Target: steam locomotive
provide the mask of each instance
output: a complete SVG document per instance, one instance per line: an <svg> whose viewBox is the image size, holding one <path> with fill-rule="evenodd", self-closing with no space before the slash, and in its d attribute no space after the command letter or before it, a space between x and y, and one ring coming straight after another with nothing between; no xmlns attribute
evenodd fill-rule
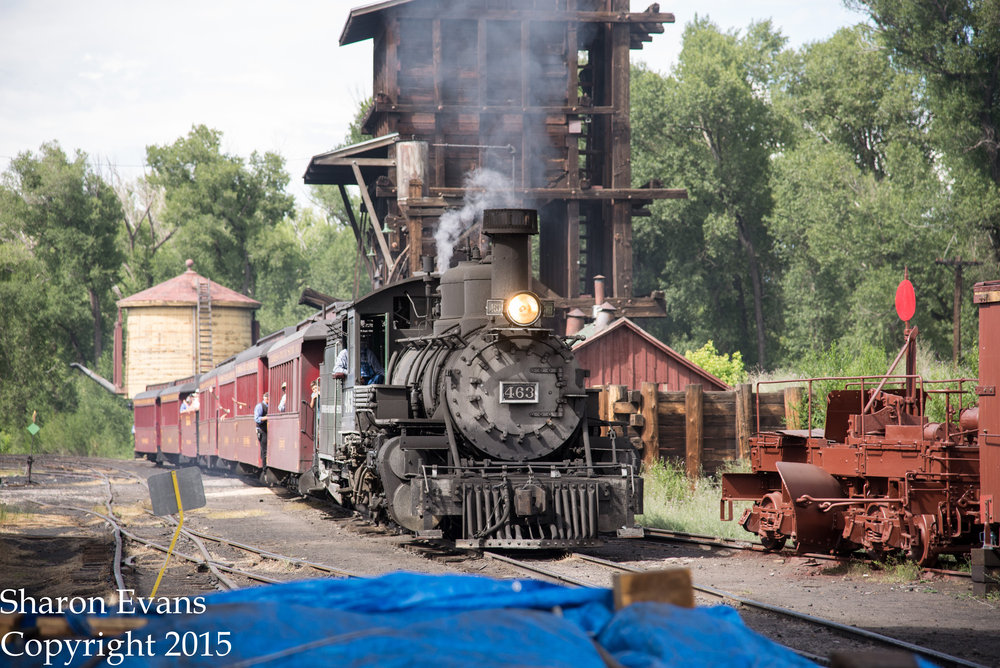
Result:
<svg viewBox="0 0 1000 668"><path fill-rule="evenodd" d="M384 287L355 302L332 305L305 322L270 336L206 374L148 389L135 398L136 455L178 463L195 461L204 466L240 469L305 493L326 495L376 521L390 521L419 536L446 539L461 547L550 548L599 544L601 534L636 535L632 517L642 511L642 484L634 450L624 438L616 441L614 427L596 420L598 392L584 388L587 372L579 367L566 340L542 323L553 309L530 290L530 235L537 233L537 212L528 209L485 210L481 229L491 240L492 254L479 260L474 255L438 276L429 272ZM253 424L253 405L270 389L266 450L259 447ZM360 360L364 347L385 363L385 383L365 384ZM345 379L334 378L332 370L344 347L349 353ZM183 400L197 392L199 411L179 412ZM310 400L308 388L317 377L320 381L319 402ZM276 410L278 387L285 393L283 411Z"/></svg>
<svg viewBox="0 0 1000 668"><path fill-rule="evenodd" d="M1000 281L976 284L973 299L980 307L980 378L932 382L922 379L915 371L917 328L906 326L904 346L885 376L843 379L843 387L828 394L824 429L784 429L757 433L750 441L751 473L726 474L723 478L722 519L733 519L733 501L754 501L738 520L747 531L757 534L766 548L780 550L791 537L799 552L848 553L862 548L875 557L899 550L922 565L931 564L941 555L997 545L997 531L1000 520L1000 415L996 389L1000 379L1000 353L996 339L1000 326ZM905 279L897 291L897 310L905 321L913 314L912 286ZM812 424L812 385L824 379L810 379L808 412ZM931 401L938 403L939 420L929 419ZM905 374L892 375L901 359L907 360Z"/></svg>

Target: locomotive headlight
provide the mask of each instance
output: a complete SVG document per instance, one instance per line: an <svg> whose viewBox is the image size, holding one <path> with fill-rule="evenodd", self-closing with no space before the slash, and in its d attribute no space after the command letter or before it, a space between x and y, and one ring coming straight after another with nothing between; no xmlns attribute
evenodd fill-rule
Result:
<svg viewBox="0 0 1000 668"><path fill-rule="evenodd" d="M511 324L523 327L530 326L538 320L541 314L541 304L539 298L531 292L520 292L511 297L507 302L504 308L504 315Z"/></svg>

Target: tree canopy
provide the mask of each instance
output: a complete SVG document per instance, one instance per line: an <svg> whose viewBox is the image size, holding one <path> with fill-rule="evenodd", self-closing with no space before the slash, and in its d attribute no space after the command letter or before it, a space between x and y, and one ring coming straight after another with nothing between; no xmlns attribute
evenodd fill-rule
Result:
<svg viewBox="0 0 1000 668"><path fill-rule="evenodd" d="M892 308L895 287L906 271L916 287L922 359L951 357L953 272L937 260L974 260L981 263L965 271L962 347L975 374L976 313L968 289L973 281L997 278L1000 267L1000 88L1000 23L994 3L849 0L869 14L873 25L840 30L828 39L791 50L770 21L753 23L744 30L722 31L705 16L686 26L678 64L668 73L635 67L632 78L632 166L636 184L655 180L688 190L689 199L655 202L648 217L634 219L635 292L663 291L668 316L642 323L665 342L741 380L744 360L751 368L818 375L862 370L875 373L901 342L901 325ZM70 377L67 364L78 361L110 376L109 337L117 299L176 276L190 257L200 274L263 302L258 316L263 332L279 329L312 313L297 300L307 286L338 298L356 297L371 288L339 189L314 187L312 206L295 209L282 156L270 152L238 156L223 150L222 132L197 124L171 144L147 146L148 176L130 183L94 168L84 153L67 154L55 141L16 156L2 176L0 194L0 452L25 445L24 421L37 409L49 423L42 436L73 452L92 451L107 439L127 439L128 413ZM357 143L367 101L361 105L344 143ZM97 413L114 425L101 432L80 411Z"/></svg>
<svg viewBox="0 0 1000 668"><path fill-rule="evenodd" d="M678 65L666 75L639 68L633 78L633 146L636 180L653 179L688 188L690 200L654 204L651 217L636 225L638 286L665 291L668 317L649 326L671 345L690 348L712 339L723 353L739 352L757 367L793 366L837 344L892 349L901 343L900 324L893 310L894 289L907 270L918 289L919 308L915 319L925 344L944 357L951 346L953 275L934 261L954 257L982 260L992 254L992 243L982 232L983 197L990 203L990 187L956 183L957 169L939 130L948 121L935 113L927 77L885 48L882 33L863 26L840 30L828 40L790 51L768 22L753 24L743 33L725 33L703 18L687 26ZM991 256L969 279L996 277L997 258ZM963 349L970 351L976 336L975 326L963 329ZM963 302L964 323L974 322L975 311L969 298ZM749 315L753 303L762 303L763 318ZM756 300L753 257L762 288ZM748 223L745 242L739 218Z"/></svg>

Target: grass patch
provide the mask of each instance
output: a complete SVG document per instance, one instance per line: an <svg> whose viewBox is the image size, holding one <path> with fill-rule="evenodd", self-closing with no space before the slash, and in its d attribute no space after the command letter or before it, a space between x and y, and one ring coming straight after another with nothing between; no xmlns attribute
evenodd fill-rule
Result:
<svg viewBox="0 0 1000 668"><path fill-rule="evenodd" d="M25 514L19 507L2 503L0 503L0 526L5 525L9 523L13 523Z"/></svg>
<svg viewBox="0 0 1000 668"><path fill-rule="evenodd" d="M967 573L971 573L971 557L967 554L962 555L952 554L944 554L938 556L938 566L944 569Z"/></svg>
<svg viewBox="0 0 1000 668"><path fill-rule="evenodd" d="M900 556L890 555L883 559L875 562L874 566L881 571L881 580L894 583L911 582L920 580L921 569L915 561Z"/></svg>
<svg viewBox="0 0 1000 668"><path fill-rule="evenodd" d="M721 494L721 473L710 477L700 477L692 483L685 475L683 464L671 461L661 462L644 471L644 513L636 518L639 523L651 527L698 534L703 534L756 542L758 537L744 530L736 521L724 522L719 518ZM734 518L738 518L744 508L750 506L752 502L734 503ZM746 471L745 467L734 465L725 472Z"/></svg>
<svg viewBox="0 0 1000 668"><path fill-rule="evenodd" d="M822 575L835 576L846 576L856 578L872 578L872 580L887 583L904 583L921 581L921 570L917 563L898 554L890 554L879 560L873 562L852 559L822 570Z"/></svg>

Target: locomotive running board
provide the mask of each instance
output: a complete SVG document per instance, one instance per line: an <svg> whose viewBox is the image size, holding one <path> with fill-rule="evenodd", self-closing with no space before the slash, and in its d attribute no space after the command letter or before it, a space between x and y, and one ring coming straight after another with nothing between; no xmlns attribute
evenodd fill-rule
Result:
<svg viewBox="0 0 1000 668"><path fill-rule="evenodd" d="M785 500L790 506L794 515L794 537L799 550L827 550L834 546L839 536L839 532L836 525L839 511L823 512L817 503L805 500L798 502L804 496L820 499L840 498L844 495L837 480L827 472L813 464L790 462L776 462L776 467L781 478Z"/></svg>

